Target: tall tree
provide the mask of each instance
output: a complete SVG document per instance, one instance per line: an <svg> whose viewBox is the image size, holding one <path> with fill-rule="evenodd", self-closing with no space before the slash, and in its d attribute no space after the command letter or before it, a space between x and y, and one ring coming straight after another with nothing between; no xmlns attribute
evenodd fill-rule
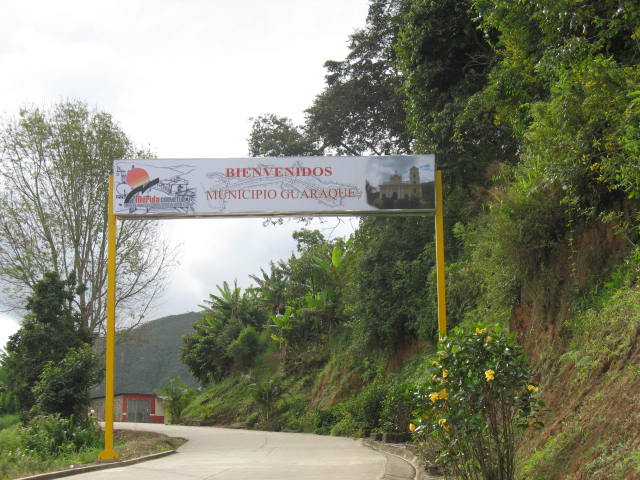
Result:
<svg viewBox="0 0 640 480"><path fill-rule="evenodd" d="M28 311L18 332L11 336L1 360L2 368L6 371L8 388L15 396L20 410L26 414L36 403L36 395L33 389L41 379L43 373L47 366L58 364L63 361L69 352L84 346L92 341L92 335L82 320L79 313L74 307L74 298L82 289L78 287L73 274L66 280L61 279L56 272L46 272L44 277L35 283L33 290L27 301L26 307Z"/></svg>
<svg viewBox="0 0 640 480"><path fill-rule="evenodd" d="M108 179L114 159L149 156L148 152L137 151L125 134L107 113L91 110L82 102L63 102L48 110L33 108L22 109L16 119L8 120L0 135L1 160L0 167L0 280L3 285L3 302L13 308L19 308L25 293L32 289L46 271L54 271L66 278L74 271L79 285L84 287L77 299L80 318L91 331L100 331L105 320ZM120 317L130 324L140 320L164 286L166 273L173 261L169 248L159 235L157 223L126 221L119 223L117 242L117 267L118 277L116 297Z"/></svg>
<svg viewBox="0 0 640 480"><path fill-rule="evenodd" d="M406 0L371 0L366 26L351 36L348 56L342 61L331 60L324 64L327 69L326 86L306 111L306 123L297 130L316 142L323 154L364 155L407 154L414 150L414 139L408 126L405 110L406 92L401 90L407 78L405 72L399 69L396 45L411 6L414 2ZM362 220L354 254L352 278L345 289L349 298L345 310L358 335L362 336L367 346L377 345L392 348L417 332L427 336L435 331L424 284L432 263L421 258L426 244L432 240L432 234L413 218L372 218ZM308 234L298 233L299 246L304 245L311 254L290 260L287 297L303 296L307 291L317 295L327 287L327 273L306 259L330 256L332 245L325 246L328 250L324 252L313 244L314 238ZM253 152L256 145L266 140L288 138L283 128L273 128L270 137L251 136L256 142L250 145ZM420 292L413 298L408 292ZM277 143L270 141L265 148ZM284 147L279 152L286 154Z"/></svg>
<svg viewBox="0 0 640 480"><path fill-rule="evenodd" d="M254 118L249 138L249 154L254 157L261 156L271 157L284 156L298 156L321 155L322 151L317 145L304 126L297 126L289 119L285 117L279 117L273 114L265 114Z"/></svg>
<svg viewBox="0 0 640 480"><path fill-rule="evenodd" d="M307 127L310 134L326 151L340 155L361 155L365 154L382 155L408 153L411 148L411 138L405 124L404 97L399 91L403 79L395 64L395 44L403 16L411 3L406 0L372 0L369 9L366 27L352 35L347 57L341 61L330 60L325 63L328 73L326 77L326 87L316 98L312 106L307 109Z"/></svg>
<svg viewBox="0 0 640 480"><path fill-rule="evenodd" d="M410 153L412 139L405 124L404 96L399 90L404 80L395 65L395 51L394 47L404 14L412 3L407 0L373 0L370 5L366 27L351 36L348 57L341 61L329 60L324 64L327 69L326 86L306 111L305 125L297 126L289 119L270 114L260 116L254 120L249 140L249 151L252 156L321 155L326 154L355 156L369 154L378 155Z"/></svg>
<svg viewBox="0 0 640 480"><path fill-rule="evenodd" d="M415 2L406 17L400 33L397 49L400 68L405 77L403 88L406 95L409 124L416 137L416 150L436 154L439 169L444 171L450 192L453 188L469 190L470 185L483 185L488 178L486 174L487 166L493 163L513 163L517 158L518 145L509 127L496 120L494 104L477 95L487 83L489 73L499 60L491 45L493 32L489 29L484 33L478 29L470 0L446 0L439 2L421 0ZM454 206L452 214L469 201L469 192L461 192L464 200ZM449 204L453 203L450 195Z"/></svg>

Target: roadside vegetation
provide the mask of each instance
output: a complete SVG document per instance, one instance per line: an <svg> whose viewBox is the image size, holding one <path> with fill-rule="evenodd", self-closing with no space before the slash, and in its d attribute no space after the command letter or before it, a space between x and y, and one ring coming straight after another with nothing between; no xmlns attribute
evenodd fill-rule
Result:
<svg viewBox="0 0 640 480"><path fill-rule="evenodd" d="M94 424L89 427L81 426L77 421L61 419L57 417L42 418L26 427L21 426L18 415L0 415L0 479L9 479L28 476L41 473L71 469L96 463L99 453L103 450L102 433L99 427ZM147 432L115 431L115 445L123 460L130 459L174 449L182 444L183 440Z"/></svg>
<svg viewBox="0 0 640 480"><path fill-rule="evenodd" d="M93 337L83 323L74 303L80 289L73 275L64 281L55 273L49 271L35 286L26 303L27 311L20 328L10 339L0 358L0 478L13 478L94 463L104 447L103 431L95 420L88 415L89 391L102 379L102 362L91 346ZM173 448L173 441L163 436L152 435L148 440L139 435L120 434L118 447L125 456L138 456Z"/></svg>
<svg viewBox="0 0 640 480"><path fill-rule="evenodd" d="M304 124L271 114L255 118L249 141L251 155L346 155L434 153L444 175L447 258L447 303L451 338L437 346L433 229L431 218L363 218L352 238L340 239L301 228L296 254L253 276L254 286L244 291L226 282L203 301L204 317L184 339L182 357L203 387L183 413L186 422L358 436L379 432L407 437L410 427L426 461L437 461L444 473L462 478L640 479L639 409L638 336L640 149L639 8L634 3L556 2L372 0L366 27L351 37L350 52L344 60L327 62L326 86L307 110ZM481 372L465 372L462 384L449 367L446 378L431 371L439 351L456 365L464 349L447 350L474 338L476 329L493 329L478 345L487 357ZM450 403L475 396L492 399L514 415L497 420L488 404ZM518 357L505 360L491 348L516 342L504 352L519 352ZM434 379L449 382L435 391L426 386ZM488 413L484 416L468 414L476 408ZM507 382L506 370L518 375Z"/></svg>
<svg viewBox="0 0 640 480"><path fill-rule="evenodd" d="M640 177L640 8L635 1L371 0L366 27L351 36L347 58L327 61L326 85L307 109L302 125L273 113L255 117L249 136L250 155L387 155L434 153L444 176L449 337L438 343L435 298L433 219L414 217L365 217L351 238L333 238L329 233L302 228L294 234L297 252L252 275L253 286L242 290L232 278L215 287L201 305L203 314L183 340L181 357L202 387L195 393L176 380L164 389L174 404L174 421L352 436L386 433L397 440L413 439L425 461L436 462L446 475L472 479L555 479L640 480ZM31 292L28 315L2 357L1 421L5 464L30 445L52 445L48 459L68 454L78 446L63 434L51 443L34 441L41 433L80 428L78 438L94 439L97 431L82 416L88 386L96 381L90 344L103 316L100 300L88 301L88 292L102 292L79 272L55 267L56 251L40 255L4 240L0 246L4 281ZM147 258L151 265L170 265L166 250L158 247L159 258L143 255L133 240L147 238L131 234L131 261ZM161 284L163 270L130 270L130 274ZM43 124L39 112L23 112L20 128ZM64 104L56 118L66 118L70 108L87 117L81 104ZM137 299L142 314L158 291ZM34 268L35 255L46 259L49 273ZM21 217L4 217L3 225L21 227ZM59 388L60 377L73 378L72 388ZM13 137L11 128L2 138L5 151ZM29 256L11 256L16 248Z"/></svg>

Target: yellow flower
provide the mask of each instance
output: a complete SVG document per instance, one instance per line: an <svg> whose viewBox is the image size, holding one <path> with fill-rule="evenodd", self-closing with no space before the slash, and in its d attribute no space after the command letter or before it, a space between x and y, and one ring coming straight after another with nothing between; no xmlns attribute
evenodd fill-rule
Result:
<svg viewBox="0 0 640 480"><path fill-rule="evenodd" d="M439 362L435 361L432 361L432 365L434 366L438 366L440 365Z"/></svg>
<svg viewBox="0 0 640 480"><path fill-rule="evenodd" d="M409 429L412 433L413 432L416 430L416 425L412 423L410 423L409 425Z"/></svg>
<svg viewBox="0 0 640 480"><path fill-rule="evenodd" d="M449 374L449 372L445 369L443 369L442 373L442 377L445 378L447 378Z"/></svg>
<svg viewBox="0 0 640 480"><path fill-rule="evenodd" d="M447 420L446 418L442 418L438 420L438 424L440 427L444 427L446 424Z"/></svg>
<svg viewBox="0 0 640 480"><path fill-rule="evenodd" d="M479 329L481 328L476 328L475 330L475 334L478 335L487 333L487 328Z"/></svg>
<svg viewBox="0 0 640 480"><path fill-rule="evenodd" d="M493 341L493 337L489 336L487 336L485 342L487 343L491 343L489 342Z"/></svg>
<svg viewBox="0 0 640 480"><path fill-rule="evenodd" d="M487 382L492 381L495 379L495 373L493 370L489 369L490 370L485 371L485 375L486 379Z"/></svg>
<svg viewBox="0 0 640 480"><path fill-rule="evenodd" d="M527 388L530 392L538 392L539 388L536 386L532 385L528 385Z"/></svg>
<svg viewBox="0 0 640 480"><path fill-rule="evenodd" d="M448 398L448 393L446 389L443 389L439 391L440 392L430 394L429 396L430 400L434 403L438 401L439 400L447 400Z"/></svg>

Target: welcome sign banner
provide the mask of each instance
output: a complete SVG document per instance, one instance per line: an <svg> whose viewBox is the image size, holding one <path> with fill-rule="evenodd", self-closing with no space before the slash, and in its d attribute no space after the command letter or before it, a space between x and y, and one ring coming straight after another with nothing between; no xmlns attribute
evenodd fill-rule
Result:
<svg viewBox="0 0 640 480"><path fill-rule="evenodd" d="M119 217L143 217L166 218L220 216L316 216L390 214L418 214L435 211L434 178L435 160L433 154L412 156L328 157L265 157L225 159L127 159L114 161L114 214Z"/></svg>

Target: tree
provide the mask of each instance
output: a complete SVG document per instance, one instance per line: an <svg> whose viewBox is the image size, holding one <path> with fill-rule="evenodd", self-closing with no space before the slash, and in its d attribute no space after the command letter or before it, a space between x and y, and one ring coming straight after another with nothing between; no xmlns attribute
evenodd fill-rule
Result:
<svg viewBox="0 0 640 480"><path fill-rule="evenodd" d="M74 298L79 292L74 276L62 281L56 272L47 272L44 277L35 284L32 294L28 297L26 307L28 311L19 330L9 338L5 353L0 360L7 377L7 387L15 397L20 410L26 415L36 403L36 398L42 391L36 394L33 389L43 378L43 373L48 367L50 372L48 391L59 389L50 382L55 383L54 376L64 380L64 371L53 372L56 366L75 362L72 357L66 358L71 349L81 349L92 341L92 335L81 318L78 311L74 309ZM63 382L58 386L63 387Z"/></svg>
<svg viewBox="0 0 640 480"><path fill-rule="evenodd" d="M404 79L395 64L395 43L402 19L410 4L407 0L372 0L369 9L366 27L351 36L350 51L346 59L341 61L330 60L324 64L328 71L325 89L316 98L312 106L307 109L307 130L325 150L340 155L357 155L370 154L379 155L407 153L411 150L411 137L405 123L404 95L399 91Z"/></svg>
<svg viewBox="0 0 640 480"><path fill-rule="evenodd" d="M285 292L286 284L288 277L287 266L283 261L279 261L276 265L273 261L270 264L270 273L265 272L263 268L260 268L261 273L261 277L252 274L248 276L256 282L257 287L253 287L256 293L255 298L258 306L266 311L270 314L279 314L283 312L286 304Z"/></svg>
<svg viewBox="0 0 640 480"><path fill-rule="evenodd" d="M362 220L358 232L354 235L352 251L353 257L345 288L344 312L356 337L365 351L393 350L417 335L427 339L435 333L435 319L431 286L428 278L434 264L433 249L427 247L433 240L433 219L423 217L394 217L380 218L370 217Z"/></svg>
<svg viewBox="0 0 640 480"><path fill-rule="evenodd" d="M192 374L202 386L206 386L213 381L222 379L229 372L231 365L231 361L226 354L226 345L220 341L219 334L204 322L200 322L193 325L194 333L182 336L183 344L180 350L180 359L189 369Z"/></svg>
<svg viewBox="0 0 640 480"><path fill-rule="evenodd" d="M68 419L73 415L81 419L85 413L90 403L90 394L91 388L97 385L102 380L103 368L102 362L89 345L85 344L81 347L69 349L60 362L48 362L40 375L40 379L32 389L35 400L34 413L43 414L58 414Z"/></svg>
<svg viewBox="0 0 640 480"><path fill-rule="evenodd" d="M273 114L265 114L253 119L249 140L249 154L254 157L259 156L268 156L272 157L285 156L297 156L322 155L322 150L317 147L314 140L303 127L295 126L291 120L285 117L279 117Z"/></svg>
<svg viewBox="0 0 640 480"><path fill-rule="evenodd" d="M240 371L245 371L252 367L258 354L260 353L260 346L258 333L253 326L249 326L242 330L236 339L228 346L226 354L233 360L234 367Z"/></svg>
<svg viewBox="0 0 640 480"><path fill-rule="evenodd" d="M235 349L230 347L239 337L242 331L250 326L262 328L266 315L264 311L260 310L253 292L249 290L244 292L235 283L232 289L226 281L221 286L216 286L220 295L210 294L205 303L202 320L193 325L194 332L183 336L183 343L180 353L181 359L203 386L213 381L222 379L232 371Z"/></svg>
<svg viewBox="0 0 640 480"><path fill-rule="evenodd" d="M18 411L16 402L15 397L8 389L6 384L7 382L7 376L5 370L2 368L0 368L0 415L16 413Z"/></svg>
<svg viewBox="0 0 640 480"><path fill-rule="evenodd" d="M241 288L237 286L237 279L232 289L225 280L222 285L215 286L220 294L209 294L209 299L204 301L205 305L199 306L204 309L206 320L210 325L216 328L223 328L227 325L231 324L238 325L243 328L249 325L262 325L264 318L256 308L255 301L253 294L249 289L243 293Z"/></svg>
<svg viewBox="0 0 640 480"><path fill-rule="evenodd" d="M423 0L413 3L401 29L397 46L399 67L405 78L403 88L406 98L408 123L416 138L415 148L420 151L436 154L439 169L443 170L449 195L446 203L449 207L445 218L459 220L461 216L460 212L482 199L473 198L472 193L478 186L486 187L492 177L486 173L490 164L513 163L517 160L518 144L510 126L500 121L496 114L493 99L479 94L487 84L489 74L499 60L492 47L493 31L482 32L477 27L470 1L447 0L439 2Z"/></svg>
<svg viewBox="0 0 640 480"><path fill-rule="evenodd" d="M33 108L22 109L17 119L9 120L0 134L2 154L0 166L0 280L3 285L4 303L13 308L22 307L21 300L47 270L68 278L73 270L78 284L84 287L77 297L80 318L91 331L100 331L105 320L108 180L114 159L145 156L149 153L136 150L124 133L107 113L89 110L82 102L63 102L48 110ZM173 261L168 245L160 238L157 222L124 221L119 223L117 242L117 271L118 277L116 299L121 318L127 318L128 323L134 323L142 318L152 302L163 289L167 272Z"/></svg>
<svg viewBox="0 0 640 480"><path fill-rule="evenodd" d="M395 51L394 46L403 16L411 3L406 0L373 0L369 9L366 27L352 35L349 55L342 61L329 60L324 64L328 71L325 88L306 111L305 125L295 126L291 120L271 114L263 115L254 120L249 140L249 151L252 156L282 156L335 154L339 155L388 154L409 153L412 139L405 124L404 96L399 90L404 80L395 65Z"/></svg>

